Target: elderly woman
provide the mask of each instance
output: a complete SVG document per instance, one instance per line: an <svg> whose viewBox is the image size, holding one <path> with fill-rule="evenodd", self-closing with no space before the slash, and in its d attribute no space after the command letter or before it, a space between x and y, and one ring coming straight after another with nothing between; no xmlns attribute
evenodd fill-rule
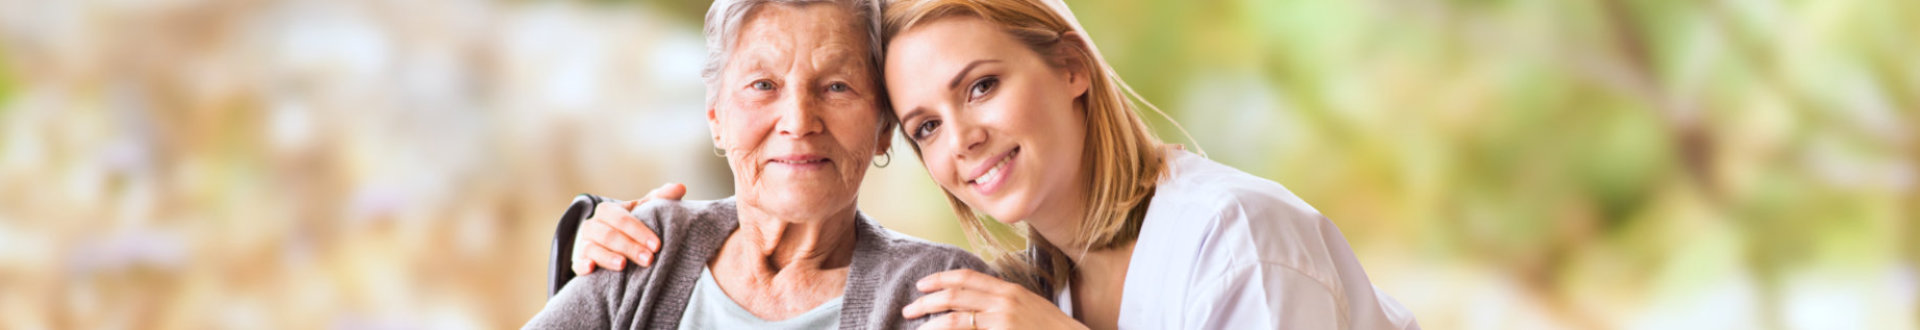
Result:
<svg viewBox="0 0 1920 330"><path fill-rule="evenodd" d="M716 201L658 201L642 204L631 213L660 234L658 258L643 266L594 273L571 280L525 327L532 328L911 328L924 319L906 319L899 310L922 294L912 286L921 277L952 269L986 270L985 264L964 250L911 238L882 228L857 210L856 194L868 165L888 148L892 123L885 117L877 68L876 4L854 0L810 1L722 0L710 7L705 28L710 57L703 74L708 86L708 124L734 175L735 197Z"/></svg>

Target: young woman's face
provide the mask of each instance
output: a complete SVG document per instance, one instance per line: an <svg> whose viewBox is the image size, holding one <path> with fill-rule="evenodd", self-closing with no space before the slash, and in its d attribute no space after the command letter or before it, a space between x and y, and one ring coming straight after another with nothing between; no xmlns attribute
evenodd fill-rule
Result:
<svg viewBox="0 0 1920 330"><path fill-rule="evenodd" d="M1085 117L1074 101L1087 91L1087 76L1077 74L1034 51L996 25L976 17L950 17L924 23L894 36L887 51L883 73L894 110L900 117L908 139L920 147L922 160L934 181L971 207L1008 223L1027 220L1046 207L1073 209L1085 193L1086 174L1081 172L1085 139Z"/></svg>

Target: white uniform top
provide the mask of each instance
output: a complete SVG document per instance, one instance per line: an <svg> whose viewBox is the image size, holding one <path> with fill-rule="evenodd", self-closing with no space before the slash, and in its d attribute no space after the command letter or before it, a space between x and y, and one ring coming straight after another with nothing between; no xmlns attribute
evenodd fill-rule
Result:
<svg viewBox="0 0 1920 330"><path fill-rule="evenodd" d="M1412 314L1392 298L1377 290L1370 282L1346 240L1334 224L1281 185L1204 158L1190 152L1167 149L1170 175L1159 181L1130 260L1118 320L1122 329L1419 329ZM1056 299L1063 311L1072 314L1071 293L1062 289Z"/></svg>

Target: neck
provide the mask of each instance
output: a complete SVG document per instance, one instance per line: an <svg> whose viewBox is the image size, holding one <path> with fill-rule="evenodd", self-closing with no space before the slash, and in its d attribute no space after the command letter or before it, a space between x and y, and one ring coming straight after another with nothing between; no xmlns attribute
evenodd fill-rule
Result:
<svg viewBox="0 0 1920 330"><path fill-rule="evenodd" d="M1092 329L1117 329L1120 305L1124 298L1125 285L1131 254L1135 246L1132 241L1107 249L1090 251L1082 256L1074 257L1075 271L1069 284L1072 289L1073 316Z"/></svg>
<svg viewBox="0 0 1920 330"><path fill-rule="evenodd" d="M1076 287L1086 283L1098 286L1112 286L1115 290L1124 280L1135 242L1131 241L1104 248L1090 248L1087 243L1088 237L1082 237L1081 225L1086 222L1087 198L1086 194L1071 194L1060 200L1049 201L1043 205L1062 205L1071 207L1045 207L1026 220L1032 231L1043 237L1066 255L1074 266L1075 273L1071 281Z"/></svg>
<svg viewBox="0 0 1920 330"><path fill-rule="evenodd" d="M1055 247L1066 253L1077 263L1085 245L1081 233L1081 226L1087 221L1086 214L1087 196L1083 193L1071 193L1039 203L1048 206L1039 208L1025 220L1032 232L1041 236Z"/></svg>
<svg viewBox="0 0 1920 330"><path fill-rule="evenodd" d="M792 218L770 213L756 207L741 205L739 209L740 228L728 237L722 248L721 258L745 261L739 259L752 259L759 270L777 274L793 270L804 271L825 270L845 267L851 263L854 241L853 237L857 211L852 207L832 213L822 218Z"/></svg>
<svg viewBox="0 0 1920 330"><path fill-rule="evenodd" d="M1086 220L1086 196L1082 194L1074 194L1060 201L1050 201L1044 205L1065 205L1073 207L1047 207L1040 210L1027 220L1032 231L1040 235L1059 249L1069 258L1077 271L1073 281L1078 282L1090 280L1098 282L1117 281L1123 279L1134 246L1133 242L1127 242L1114 247L1104 248L1087 248L1086 237L1082 237L1080 228ZM1101 278L1091 278L1085 274L1092 274ZM1117 275L1107 279L1108 275Z"/></svg>

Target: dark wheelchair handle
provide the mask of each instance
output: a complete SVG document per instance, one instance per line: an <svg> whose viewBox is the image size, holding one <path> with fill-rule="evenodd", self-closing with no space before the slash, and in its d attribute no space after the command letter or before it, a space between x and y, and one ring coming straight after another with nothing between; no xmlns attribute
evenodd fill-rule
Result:
<svg viewBox="0 0 1920 330"><path fill-rule="evenodd" d="M577 232L581 222L592 217L596 206L600 203L608 200L599 196L588 194L581 194L576 196L558 222L550 253L549 286L548 297L550 298L559 292L575 275L572 271L571 254Z"/></svg>

